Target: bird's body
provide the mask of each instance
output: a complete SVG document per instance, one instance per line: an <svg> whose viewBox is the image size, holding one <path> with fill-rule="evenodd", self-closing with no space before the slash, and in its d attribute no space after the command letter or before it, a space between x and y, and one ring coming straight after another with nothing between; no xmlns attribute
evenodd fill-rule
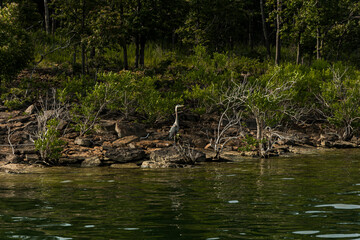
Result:
<svg viewBox="0 0 360 240"><path fill-rule="evenodd" d="M169 139L175 138L173 139L175 139L176 134L179 130L180 127L179 126L178 112L177 111L178 107L183 107L183 105L176 105L175 108L175 112L176 116L174 124L172 126L169 131Z"/></svg>

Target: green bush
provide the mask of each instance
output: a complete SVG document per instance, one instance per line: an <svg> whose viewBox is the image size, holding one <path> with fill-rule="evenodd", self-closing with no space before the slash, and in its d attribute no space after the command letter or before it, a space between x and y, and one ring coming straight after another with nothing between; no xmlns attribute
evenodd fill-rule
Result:
<svg viewBox="0 0 360 240"><path fill-rule="evenodd" d="M46 125L46 129L40 133L39 137L35 141L35 147L40 153L41 157L43 160L52 164L55 164L58 159L59 159L61 155L61 151L63 150L63 146L66 142L62 140L59 137L60 134L57 128L60 121L54 118L47 121Z"/></svg>

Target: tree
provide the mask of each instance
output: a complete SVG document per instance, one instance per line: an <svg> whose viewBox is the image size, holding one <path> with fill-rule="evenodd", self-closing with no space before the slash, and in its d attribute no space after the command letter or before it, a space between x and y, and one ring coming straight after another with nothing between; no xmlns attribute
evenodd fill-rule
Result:
<svg viewBox="0 0 360 240"><path fill-rule="evenodd" d="M10 82L15 75L29 64L33 58L34 52L32 42L28 33L21 27L19 19L19 11L18 4L13 3L6 5L0 9L0 83L4 81Z"/></svg>
<svg viewBox="0 0 360 240"><path fill-rule="evenodd" d="M50 16L49 12L48 1L46 0L44 0L44 13L45 25L46 33L49 34L50 32Z"/></svg>
<svg viewBox="0 0 360 240"><path fill-rule="evenodd" d="M98 1L82 0L78 1L72 0L55 0L51 3L55 10L56 18L60 20L62 24L62 35L74 39L74 64L76 61L76 46L80 43L81 51L81 73L84 75L86 72L86 56L89 49L88 46L90 38L92 34L90 26L90 20L97 12L97 7L99 7L100 2ZM72 38L75 34L76 38Z"/></svg>

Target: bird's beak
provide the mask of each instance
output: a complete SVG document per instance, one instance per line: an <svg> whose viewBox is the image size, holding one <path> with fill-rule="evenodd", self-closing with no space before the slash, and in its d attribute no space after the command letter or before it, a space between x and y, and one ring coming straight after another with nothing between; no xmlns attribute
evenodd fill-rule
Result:
<svg viewBox="0 0 360 240"><path fill-rule="evenodd" d="M177 107L184 107L184 105L180 105Z"/></svg>

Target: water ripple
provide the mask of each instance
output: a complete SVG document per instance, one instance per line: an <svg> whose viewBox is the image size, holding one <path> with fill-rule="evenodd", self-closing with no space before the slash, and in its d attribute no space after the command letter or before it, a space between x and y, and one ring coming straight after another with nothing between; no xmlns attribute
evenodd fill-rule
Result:
<svg viewBox="0 0 360 240"><path fill-rule="evenodd" d="M360 205L350 204L325 204L321 205L317 205L314 207L334 207L336 209L360 209Z"/></svg>
<svg viewBox="0 0 360 240"><path fill-rule="evenodd" d="M317 238L347 238L360 237L360 234L356 233L352 234L326 234L316 235Z"/></svg>

